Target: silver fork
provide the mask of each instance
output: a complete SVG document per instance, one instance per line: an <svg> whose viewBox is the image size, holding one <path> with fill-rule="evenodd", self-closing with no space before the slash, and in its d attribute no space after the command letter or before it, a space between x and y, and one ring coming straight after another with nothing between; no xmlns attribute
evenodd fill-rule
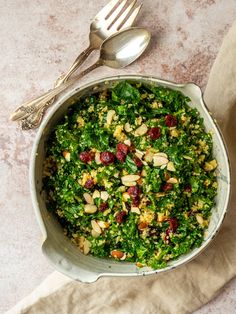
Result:
<svg viewBox="0 0 236 314"><path fill-rule="evenodd" d="M141 8L142 4L141 4L135 8L137 0L133 0L125 9L128 0L119 1L121 0L112 0L96 15L92 22L90 26L89 45L76 59L66 74L58 78L54 86L59 86L64 82L68 80L71 75L78 69L81 64L85 61L92 51L99 49L104 40L112 35L118 31L128 27L132 26ZM21 126L23 130L26 130L38 127L40 123L46 108L46 109L52 104L54 100L53 100L48 103L47 107L44 107L42 110L27 112L21 122Z"/></svg>

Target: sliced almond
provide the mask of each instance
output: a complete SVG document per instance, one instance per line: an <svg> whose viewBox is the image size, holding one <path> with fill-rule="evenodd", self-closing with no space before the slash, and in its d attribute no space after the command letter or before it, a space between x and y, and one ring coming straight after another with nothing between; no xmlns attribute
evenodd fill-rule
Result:
<svg viewBox="0 0 236 314"><path fill-rule="evenodd" d="M95 160L96 164L101 164L100 154L101 153L97 152L95 154Z"/></svg>
<svg viewBox="0 0 236 314"><path fill-rule="evenodd" d="M107 191L101 191L101 198L102 200L107 201L107 200L109 197L109 195Z"/></svg>
<svg viewBox="0 0 236 314"><path fill-rule="evenodd" d="M168 159L166 157L160 156L155 156L154 154L153 159L154 164L153 162L153 164L156 168L156 166L160 166L168 164Z"/></svg>
<svg viewBox="0 0 236 314"><path fill-rule="evenodd" d="M176 170L172 161L169 161L167 165L167 170L171 171L175 171Z"/></svg>
<svg viewBox="0 0 236 314"><path fill-rule="evenodd" d="M144 157L144 160L147 162L152 162L154 154L155 153L153 153L149 151L148 150Z"/></svg>
<svg viewBox="0 0 236 314"><path fill-rule="evenodd" d="M147 133L148 129L146 125L144 124L143 124L135 130L134 135L134 136L138 137L136 136L141 136Z"/></svg>
<svg viewBox="0 0 236 314"><path fill-rule="evenodd" d="M123 261L124 260L125 260L127 255L126 254L125 252L124 255L119 259Z"/></svg>
<svg viewBox="0 0 236 314"><path fill-rule="evenodd" d="M128 139L124 141L124 144L128 145L126 146L131 146L131 141L132 140Z"/></svg>
<svg viewBox="0 0 236 314"><path fill-rule="evenodd" d="M120 259L124 256L124 253L118 250L115 250L111 251L111 256L115 258Z"/></svg>
<svg viewBox="0 0 236 314"><path fill-rule="evenodd" d="M69 152L67 151L63 151L63 155L65 159L65 160L69 162L70 160L70 156L71 156Z"/></svg>
<svg viewBox="0 0 236 314"><path fill-rule="evenodd" d="M188 160L192 160L192 157L191 157L184 155L183 158Z"/></svg>
<svg viewBox="0 0 236 314"><path fill-rule="evenodd" d="M135 156L141 160L143 155L137 152L135 152Z"/></svg>
<svg viewBox="0 0 236 314"><path fill-rule="evenodd" d="M164 197L166 194L163 192L158 192L157 194L156 192L156 197L160 198L158 197Z"/></svg>
<svg viewBox="0 0 236 314"><path fill-rule="evenodd" d="M138 225L138 230L142 231L143 230L147 228L148 226L149 225L145 222L140 222Z"/></svg>
<svg viewBox="0 0 236 314"><path fill-rule="evenodd" d="M196 219L198 223L202 226L204 225L204 220L201 214L196 214Z"/></svg>
<svg viewBox="0 0 236 314"><path fill-rule="evenodd" d="M110 226L109 222L99 221L97 221L97 225L98 224L100 228L105 229L109 227Z"/></svg>
<svg viewBox="0 0 236 314"><path fill-rule="evenodd" d="M137 149L136 150L135 149L136 153L140 154L142 157L144 154L145 153Z"/></svg>
<svg viewBox="0 0 236 314"><path fill-rule="evenodd" d="M158 152L159 153L155 153L154 156L156 156L159 157L157 156L168 158L167 154L166 153Z"/></svg>
<svg viewBox="0 0 236 314"><path fill-rule="evenodd" d="M132 131L132 129L129 123L125 123L125 124L124 128L127 133L128 131L128 133Z"/></svg>
<svg viewBox="0 0 236 314"><path fill-rule="evenodd" d="M91 214L96 212L97 210L97 209L96 205L90 204L86 204L84 207L85 214L86 213Z"/></svg>
<svg viewBox="0 0 236 314"><path fill-rule="evenodd" d="M161 169L165 169L167 166L167 164L160 166Z"/></svg>
<svg viewBox="0 0 236 314"><path fill-rule="evenodd" d="M107 124L110 125L111 124L114 117L116 113L115 110L109 110L107 114L107 118L106 121L107 119Z"/></svg>
<svg viewBox="0 0 236 314"><path fill-rule="evenodd" d="M97 190L96 189L93 193L92 197L94 198L92 199L99 198L100 198L100 192Z"/></svg>
<svg viewBox="0 0 236 314"><path fill-rule="evenodd" d="M121 179L123 183L126 182L132 182L136 181L140 179L140 176L138 175L134 175L130 174L132 175L126 175L122 177L121 178Z"/></svg>
<svg viewBox="0 0 236 314"><path fill-rule="evenodd" d="M138 214L140 214L141 213L139 208L137 207L131 206L131 212Z"/></svg>
<svg viewBox="0 0 236 314"><path fill-rule="evenodd" d="M102 231L100 227L96 221L95 220L91 220L92 229L96 232L100 234L101 234Z"/></svg>
<svg viewBox="0 0 236 314"><path fill-rule="evenodd" d="M143 169L141 173L142 178L143 177L146 177L147 175L147 173L145 169Z"/></svg>
<svg viewBox="0 0 236 314"><path fill-rule="evenodd" d="M178 180L175 178L171 178L166 181L169 183L175 184L178 183Z"/></svg>
<svg viewBox="0 0 236 314"><path fill-rule="evenodd" d="M83 245L83 252L86 256L88 254L90 250L91 244L87 239L85 239Z"/></svg>
<svg viewBox="0 0 236 314"><path fill-rule="evenodd" d="M92 228L91 234L94 238L98 238L100 235L101 234L97 232L93 229Z"/></svg>
<svg viewBox="0 0 236 314"><path fill-rule="evenodd" d="M88 204L94 204L94 202L92 196L88 193L84 193L83 196L85 200Z"/></svg>
<svg viewBox="0 0 236 314"><path fill-rule="evenodd" d="M129 187L137 185L137 183L135 182L123 182L123 185L127 187Z"/></svg>

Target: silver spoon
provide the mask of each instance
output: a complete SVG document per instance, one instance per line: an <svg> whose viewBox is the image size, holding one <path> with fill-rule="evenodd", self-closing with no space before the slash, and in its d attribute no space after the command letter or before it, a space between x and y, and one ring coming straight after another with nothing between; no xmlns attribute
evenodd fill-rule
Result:
<svg viewBox="0 0 236 314"><path fill-rule="evenodd" d="M145 50L150 42L151 36L147 29L137 27L135 28L129 28L113 35L103 42L100 51L100 57L95 63L73 78L59 86L45 93L41 96L20 106L9 118L13 121L24 120L25 125L21 126L25 129L29 129L38 127L40 123L48 101L49 101L67 88L75 83L78 79L99 67L105 65L112 68L123 68L135 61Z"/></svg>

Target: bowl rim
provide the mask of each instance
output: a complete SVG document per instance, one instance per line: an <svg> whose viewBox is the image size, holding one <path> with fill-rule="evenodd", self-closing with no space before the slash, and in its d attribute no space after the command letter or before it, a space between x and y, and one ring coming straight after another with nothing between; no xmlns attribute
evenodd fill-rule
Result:
<svg viewBox="0 0 236 314"><path fill-rule="evenodd" d="M182 89L190 85L195 88L198 95L198 100L206 114L216 128L217 132L217 136L223 149L224 158L226 162L227 190L226 200L220 218L217 223L214 231L208 239L202 243L202 245L193 253L184 260L175 259L175 265L170 265L162 269L152 270L142 272L128 273L110 273L104 272L100 273L96 273L91 270L94 275L94 279L88 282L93 282L102 277L107 276L113 276L126 277L150 275L157 274L169 271L186 264L194 259L201 254L212 241L218 233L222 225L226 215L231 193L231 169L228 151L225 142L223 135L216 121L212 116L207 106L204 101L202 92L199 86L194 83L189 82L187 83L177 83L167 80L161 79L152 75L145 75L130 74L126 75L122 75L106 76L99 79L93 80L78 86L77 84L67 90L56 102L49 112L45 117L38 130L34 141L30 159L29 176L30 192L34 210L39 226L43 235L43 244L47 238L47 233L40 210L37 198L35 171L35 167L37 155L37 151L41 138L48 123L56 111L71 97L85 89L90 88L102 83L114 81L128 80L133 81L144 80L148 83L153 84L167 85L167 87L174 87ZM49 260L57 270L74 279L84 282L87 282L84 277L76 278L68 272L53 263L48 255L47 257Z"/></svg>

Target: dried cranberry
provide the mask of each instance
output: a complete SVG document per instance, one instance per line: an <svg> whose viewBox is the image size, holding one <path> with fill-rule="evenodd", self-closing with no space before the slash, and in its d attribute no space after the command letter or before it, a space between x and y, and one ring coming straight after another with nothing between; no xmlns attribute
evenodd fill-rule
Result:
<svg viewBox="0 0 236 314"><path fill-rule="evenodd" d="M85 186L84 184L85 188L90 189L94 186L94 182L93 179L88 179L85 184Z"/></svg>
<svg viewBox="0 0 236 314"><path fill-rule="evenodd" d="M126 156L128 154L129 150L129 146L127 146L127 145L123 143L119 143L117 146L117 151L122 151Z"/></svg>
<svg viewBox="0 0 236 314"><path fill-rule="evenodd" d="M140 197L138 196L134 196L136 197L133 197L132 201L132 205L136 207L139 206L140 202Z"/></svg>
<svg viewBox="0 0 236 314"><path fill-rule="evenodd" d="M167 183L162 186L162 190L165 192L169 191L173 189L173 185L171 183Z"/></svg>
<svg viewBox="0 0 236 314"><path fill-rule="evenodd" d="M186 184L184 187L184 191L188 193L191 193L192 192L192 188L191 184Z"/></svg>
<svg viewBox="0 0 236 314"><path fill-rule="evenodd" d="M99 207L99 211L104 212L108 207L108 203L101 203Z"/></svg>
<svg viewBox="0 0 236 314"><path fill-rule="evenodd" d="M123 151L119 150L116 152L116 157L119 161L123 163L124 161L125 163L126 155Z"/></svg>
<svg viewBox="0 0 236 314"><path fill-rule="evenodd" d="M154 128L149 129L148 134L152 140L156 140L157 139L161 136L161 132L160 128L156 127L152 127Z"/></svg>
<svg viewBox="0 0 236 314"><path fill-rule="evenodd" d="M81 161L85 163L87 163L93 160L94 160L95 156L96 155L92 152L90 152L84 151L86 152L81 152L79 156Z"/></svg>
<svg viewBox="0 0 236 314"><path fill-rule="evenodd" d="M114 162L115 160L115 156L112 152L106 151L107 152L102 152L100 155L100 159L103 164L104 165L106 166Z"/></svg>
<svg viewBox="0 0 236 314"><path fill-rule="evenodd" d="M133 198L134 198L140 195L141 191L139 187L140 186L131 186L127 191L129 195Z"/></svg>
<svg viewBox="0 0 236 314"><path fill-rule="evenodd" d="M126 211L122 211L118 213L115 218L117 223L119 223L119 224L123 222L125 219L127 215Z"/></svg>
<svg viewBox="0 0 236 314"><path fill-rule="evenodd" d="M169 114L165 116L165 122L166 126L171 127L173 127L177 125L177 121L176 117L172 116L174 115Z"/></svg>
<svg viewBox="0 0 236 314"><path fill-rule="evenodd" d="M172 232L175 232L178 226L178 222L177 219L172 217L172 218L169 219L170 229Z"/></svg>
<svg viewBox="0 0 236 314"><path fill-rule="evenodd" d="M137 157L134 157L134 161L137 167L140 168L143 166L143 162Z"/></svg>

